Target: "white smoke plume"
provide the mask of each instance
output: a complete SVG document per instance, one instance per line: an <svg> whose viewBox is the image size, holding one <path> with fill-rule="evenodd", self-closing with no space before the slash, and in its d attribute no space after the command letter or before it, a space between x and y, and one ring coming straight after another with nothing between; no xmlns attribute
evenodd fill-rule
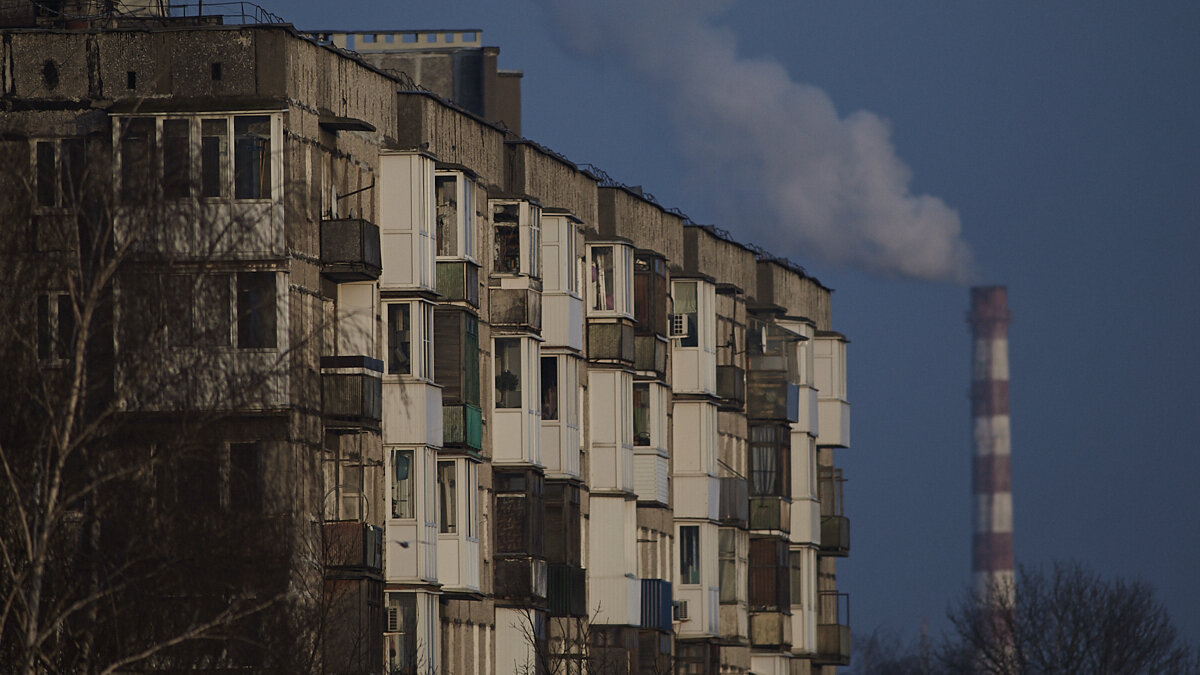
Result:
<svg viewBox="0 0 1200 675"><path fill-rule="evenodd" d="M880 274L961 283L971 278L972 256L962 237L958 213L938 198L910 193L911 170L896 155L886 120L863 110L840 118L828 94L816 87L794 81L778 62L739 57L733 34L712 24L715 15L731 6L729 0L542 0L548 12L570 39L568 47L590 57L613 58L660 93L678 131L680 150L690 161L689 178L704 192L723 203L722 215L738 220L720 223L743 241L752 241L801 261L817 257L833 263L852 265Z"/></svg>

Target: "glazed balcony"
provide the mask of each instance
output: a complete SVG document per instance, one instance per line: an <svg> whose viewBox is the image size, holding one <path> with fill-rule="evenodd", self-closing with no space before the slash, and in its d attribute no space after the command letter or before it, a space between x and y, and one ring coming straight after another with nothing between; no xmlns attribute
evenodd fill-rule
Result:
<svg viewBox="0 0 1200 675"><path fill-rule="evenodd" d="M817 633L817 649L812 661L814 665L829 666L848 666L850 662L850 654L851 642L849 620L849 603L848 594L835 591L821 591L819 595L819 603Z"/></svg>
<svg viewBox="0 0 1200 675"><path fill-rule="evenodd" d="M362 219L339 219L335 220L322 220L320 226L320 237L322 272L325 277L336 282L364 281L378 279L382 270L379 226Z"/></svg>
<svg viewBox="0 0 1200 675"><path fill-rule="evenodd" d="M749 615L750 637L751 645L755 648L775 648L786 649L790 648L792 632L791 615L784 612L754 612Z"/></svg>
<svg viewBox="0 0 1200 675"><path fill-rule="evenodd" d="M324 414L330 426L356 428L378 428L382 417L382 376L383 364L379 360L363 356L321 357L322 379L322 401Z"/></svg>
<svg viewBox="0 0 1200 675"><path fill-rule="evenodd" d="M848 557L850 548L850 536L849 519L844 516L821 516L821 540L820 551L822 555L837 557Z"/></svg>
<svg viewBox="0 0 1200 675"><path fill-rule="evenodd" d="M436 264L436 275L437 292L441 295L443 300L449 302L464 302L475 308L479 308L479 267L476 263L465 260L438 260Z"/></svg>

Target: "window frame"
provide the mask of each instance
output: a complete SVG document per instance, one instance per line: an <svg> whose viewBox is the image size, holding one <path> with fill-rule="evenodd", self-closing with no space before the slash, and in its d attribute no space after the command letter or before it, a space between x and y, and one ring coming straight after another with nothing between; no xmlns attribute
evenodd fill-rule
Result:
<svg viewBox="0 0 1200 675"><path fill-rule="evenodd" d="M679 530L679 573L681 586L693 586L702 584L702 557L700 535L700 527L696 525L680 525Z"/></svg>
<svg viewBox="0 0 1200 675"><path fill-rule="evenodd" d="M88 178L89 163L88 138L79 136L43 137L30 139L30 174L34 211L40 213L71 211L80 201ZM49 162L52 166L45 176L54 182L48 187L43 185L43 148L50 150ZM43 200L43 189L50 191L48 203ZM78 148L79 154L74 156L67 148ZM64 187L69 181L75 189L67 191ZM78 166L73 159L68 166L67 159L72 157L78 158Z"/></svg>
<svg viewBox="0 0 1200 675"><path fill-rule="evenodd" d="M493 241L492 274L541 278L541 205L525 200L503 199L493 199L488 202ZM516 240L516 251L511 248L511 235L506 235L505 239L509 242L502 255L500 232L501 228L506 229L515 228ZM501 221L497 220L497 215L511 207L516 207L516 222L505 219ZM507 261L512 260L515 253L516 267L510 266Z"/></svg>
<svg viewBox="0 0 1200 675"><path fill-rule="evenodd" d="M384 377L392 380L409 379L433 382L435 374L433 337L434 325L434 305L424 300L389 300L383 302L382 315L384 323L385 341L385 370ZM392 307L403 308L408 320L408 339L407 372L399 369L393 370L393 339L398 331L393 329Z"/></svg>
<svg viewBox="0 0 1200 675"><path fill-rule="evenodd" d="M412 448L404 448L392 447L387 454L388 460L388 495L389 503L388 518L395 520L416 520L418 510L417 505L418 491L416 487L416 471L415 458L416 454ZM402 479L397 477L398 470L401 465L397 458L405 457L407 473L406 477ZM407 515L402 507L403 503L408 505Z"/></svg>
<svg viewBox="0 0 1200 675"><path fill-rule="evenodd" d="M588 317L607 316L634 318L633 296L633 250L631 246L617 242L597 242L586 244L586 253L585 268L587 272L586 287L586 305ZM605 294L601 295L599 288L604 280L598 257L600 252L607 249L611 256L613 289L605 289ZM609 296L612 303L609 307Z"/></svg>
<svg viewBox="0 0 1200 675"><path fill-rule="evenodd" d="M475 200L476 184L472 176L465 172L457 170L440 169L435 171L434 183L435 223L434 233L436 260L466 260L477 263L475 249L475 227L476 213ZM456 242L455 251L448 253L438 252L441 247L443 221L440 182L450 178L454 179L455 190L454 223Z"/></svg>
<svg viewBox="0 0 1200 675"><path fill-rule="evenodd" d="M44 291L37 294L34 303L35 335L35 344L39 362L48 366L60 366L68 363L73 354L75 334L77 329L72 294L61 291ZM61 319L65 304L70 306L70 329L64 334L65 326Z"/></svg>
<svg viewBox="0 0 1200 675"><path fill-rule="evenodd" d="M204 202L243 203L272 203L282 200L282 113L276 110L248 110L227 112L142 114L114 116L113 132L115 189L121 204L127 207L137 207L159 198L169 201L198 200ZM153 125L147 165L149 175L146 188L135 192L126 182L132 177L127 170L126 140L130 126L147 122ZM250 131L238 132L239 124L250 120L265 122L267 131L253 136L262 142L259 149L262 158L259 175L259 190L249 196L240 196L239 176L243 176L240 157L252 135ZM167 166L177 158L175 151L168 156L167 139L181 136L165 134L166 122L186 122L187 179L181 193L169 194L170 179L166 174ZM210 138L216 138L215 155L217 159L216 194L209 194L210 178L214 175L208 163ZM222 132L216 134L218 123ZM206 126L212 131L206 134Z"/></svg>

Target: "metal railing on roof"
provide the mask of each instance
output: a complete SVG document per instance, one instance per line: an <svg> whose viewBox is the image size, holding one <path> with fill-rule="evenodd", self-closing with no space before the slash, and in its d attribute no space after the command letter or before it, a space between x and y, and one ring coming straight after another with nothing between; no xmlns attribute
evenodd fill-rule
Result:
<svg viewBox="0 0 1200 675"><path fill-rule="evenodd" d="M167 16L174 18L205 17L221 17L224 24L279 24L288 23L284 19L256 4L251 2L206 2L202 0L197 0L193 2L172 2L161 3L166 5Z"/></svg>

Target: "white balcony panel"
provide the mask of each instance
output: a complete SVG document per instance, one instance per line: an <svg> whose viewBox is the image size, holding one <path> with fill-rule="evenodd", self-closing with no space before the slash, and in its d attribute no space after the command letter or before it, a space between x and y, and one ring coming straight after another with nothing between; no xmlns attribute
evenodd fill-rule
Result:
<svg viewBox="0 0 1200 675"><path fill-rule="evenodd" d="M798 401L797 420L790 425L793 432L804 432L816 436L819 431L819 423L818 392L814 387L801 385L798 390Z"/></svg>
<svg viewBox="0 0 1200 675"><path fill-rule="evenodd" d="M654 449L646 452L636 451L634 457L635 489L639 501L648 502L655 502L665 505L669 504L669 465L668 458L661 455Z"/></svg>
<svg viewBox="0 0 1200 675"><path fill-rule="evenodd" d="M440 386L418 380L389 380L385 378L383 385L383 435L385 444L417 444L439 447L443 444L442 390Z"/></svg>
<svg viewBox="0 0 1200 675"><path fill-rule="evenodd" d="M589 615L594 623L639 626L641 619L641 581L635 575L618 577L602 576L590 574L588 580L588 594L591 605Z"/></svg>
<svg viewBox="0 0 1200 675"><path fill-rule="evenodd" d="M819 418L819 433L817 439L817 445L824 447L850 447L850 404L846 401L834 399L821 399L818 404Z"/></svg>
<svg viewBox="0 0 1200 675"><path fill-rule="evenodd" d="M568 294L543 292L542 299L543 310L542 323L542 335L545 340L544 347L564 347L582 352L584 344L584 307L582 299Z"/></svg>
<svg viewBox="0 0 1200 675"><path fill-rule="evenodd" d="M379 199L379 220L383 269L380 281L382 289L434 291L436 286L434 233L434 163L431 157L415 153L385 153L380 156L380 169L376 189Z"/></svg>
<svg viewBox="0 0 1200 675"><path fill-rule="evenodd" d="M675 475L698 474L717 475L717 405L709 401L684 401L676 400L673 407L674 451L674 463L673 470Z"/></svg>
<svg viewBox="0 0 1200 675"><path fill-rule="evenodd" d="M632 374L626 371L593 369L588 373L591 468L590 482L592 491L617 491L634 493L632 409Z"/></svg>
<svg viewBox="0 0 1200 675"><path fill-rule="evenodd" d="M438 580L446 589L460 591L479 591L480 587L479 571L480 563L479 541L453 534L440 534L438 538Z"/></svg>
<svg viewBox="0 0 1200 675"><path fill-rule="evenodd" d="M514 407L513 409L494 409L491 423L493 427L493 463L505 465L525 465L542 466L541 445L541 430L540 415Z"/></svg>

